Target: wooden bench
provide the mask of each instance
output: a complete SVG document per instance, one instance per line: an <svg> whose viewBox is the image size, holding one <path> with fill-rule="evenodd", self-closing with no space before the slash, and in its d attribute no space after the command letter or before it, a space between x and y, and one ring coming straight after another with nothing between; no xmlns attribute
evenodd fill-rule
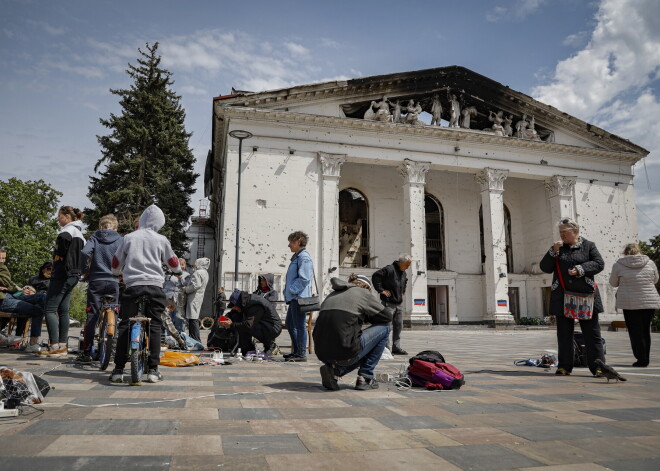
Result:
<svg viewBox="0 0 660 471"><path fill-rule="evenodd" d="M26 316L22 316L18 314L5 312L0 311L0 318L10 319L7 325L7 334L9 338L12 330L17 327L17 322L19 318L24 318L27 320L26 322L24 331L22 337L21 345L27 345L28 341L31 321L31 318Z"/></svg>
<svg viewBox="0 0 660 471"><path fill-rule="evenodd" d="M627 326L625 321L612 321L610 327L612 331L618 331L618 329L626 329L627 331Z"/></svg>

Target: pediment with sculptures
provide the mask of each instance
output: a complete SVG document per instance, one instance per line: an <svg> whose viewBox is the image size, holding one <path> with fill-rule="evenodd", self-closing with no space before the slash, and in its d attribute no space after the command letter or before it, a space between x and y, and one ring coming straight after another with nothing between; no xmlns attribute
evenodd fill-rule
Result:
<svg viewBox="0 0 660 471"><path fill-rule="evenodd" d="M431 93L396 96L383 95L380 99L341 105L346 117L414 126L428 126L470 129L492 133L499 136L538 141L554 142L554 131L536 125L535 116L526 113L516 114L495 108L491 108L483 101L465 99L464 91L453 90L448 87L443 90L437 90ZM422 116L424 112L428 113L427 119L423 121Z"/></svg>

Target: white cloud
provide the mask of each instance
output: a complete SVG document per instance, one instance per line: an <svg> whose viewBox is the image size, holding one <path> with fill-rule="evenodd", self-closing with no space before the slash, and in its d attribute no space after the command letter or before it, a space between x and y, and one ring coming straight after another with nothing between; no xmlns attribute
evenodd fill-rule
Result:
<svg viewBox="0 0 660 471"><path fill-rule="evenodd" d="M580 47L584 46L587 40L588 36L588 31L580 31L580 32L567 36L562 43L563 45L567 46Z"/></svg>
<svg viewBox="0 0 660 471"><path fill-rule="evenodd" d="M39 21L27 20L28 24L39 27L49 34L54 36L58 36L63 34L67 32L67 29L62 27L55 27L44 21Z"/></svg>
<svg viewBox="0 0 660 471"><path fill-rule="evenodd" d="M657 226L660 222L660 208L657 204L660 178L660 101L656 94L660 64L660 30L657 26L657 20L660 16L660 3L654 0L603 0L596 15L596 25L587 45L573 56L558 63L549 83L535 88L531 93L535 98L601 127L648 149L651 154L636 167L635 186L640 214L638 218L640 234L642 241L659 232Z"/></svg>
<svg viewBox="0 0 660 471"><path fill-rule="evenodd" d="M284 45L294 57L307 57L310 51L302 45L296 43L290 42L285 42Z"/></svg>
<svg viewBox="0 0 660 471"><path fill-rule="evenodd" d="M339 42L329 38L321 38L321 45L325 47L336 49L340 49L341 48L341 44Z"/></svg>
<svg viewBox="0 0 660 471"><path fill-rule="evenodd" d="M492 11L486 13L486 19L490 22L496 22L506 20L521 21L538 10L546 0L516 0L513 6L509 8L500 6L496 6Z"/></svg>

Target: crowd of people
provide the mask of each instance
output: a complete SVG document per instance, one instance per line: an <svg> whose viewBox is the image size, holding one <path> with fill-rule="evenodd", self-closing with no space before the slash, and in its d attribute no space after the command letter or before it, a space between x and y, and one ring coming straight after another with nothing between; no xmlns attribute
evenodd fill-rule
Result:
<svg viewBox="0 0 660 471"><path fill-rule="evenodd" d="M53 260L44 263L23 288L13 282L6 264L6 249L0 247L0 311L20 314L16 333L25 330L25 319L31 318L30 337L24 351L46 357L61 357L68 354L69 308L72 291L81 279L87 282L87 311L82 348L76 360L80 363L92 363L95 331L104 298L116 300L121 306L115 362L110 381L122 382L128 353L129 322L138 312L139 299L147 298L145 315L150 318L149 358L146 382L157 382L163 379L158 367L162 335L169 334L181 349L187 349L187 338L200 343L200 314L209 277L209 258L197 258L192 274L186 271L186 261L176 256L167 238L158 233L165 223L165 214L155 205L150 205L135 222L135 230L123 236L117 232L118 220L112 215L101 217L97 231L86 241L82 233L82 212L76 208L61 206L56 217L61 228L54 245ZM313 334L323 387L337 391L339 378L356 369L358 373L355 390L377 389L373 371L386 348L396 355L408 355L401 345L404 300L407 286L406 272L412 263L410 255L402 254L393 263L374 272L371 278L353 274L346 281L336 277L331 279L332 292L321 303ZM599 362L606 363L599 321L603 306L595 276L604 270L605 264L595 244L580 235L580 227L573 219L561 219L558 226L561 239L553 244L540 262L542 271L553 274L549 314L556 317L558 352L557 375L570 375L574 366L574 328L579 323L584 338L588 368L596 376L600 376ZM617 291L616 308L623 311L637 368L649 365L652 319L660 304L660 297L656 288L659 278L657 266L634 244L628 244L612 270L609 282ZM220 328L235 331L241 352L255 351L254 339L262 343L266 357L272 356L283 326L275 305L280 300L272 273L259 274L256 291L234 290L228 297L220 286L214 300L214 323ZM291 352L284 355L284 361L307 362L307 300L318 294L312 257L307 250L308 236L300 230L288 235L288 245L292 254L285 278L283 300L287 307L285 323L291 340ZM48 348L42 348L39 343L44 316L49 339ZM0 330L6 325L7 318L0 320Z"/></svg>

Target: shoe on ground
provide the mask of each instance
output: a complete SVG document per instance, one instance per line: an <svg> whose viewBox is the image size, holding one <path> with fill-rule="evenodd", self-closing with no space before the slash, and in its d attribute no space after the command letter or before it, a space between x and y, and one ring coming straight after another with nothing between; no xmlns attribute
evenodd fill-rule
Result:
<svg viewBox="0 0 660 471"><path fill-rule="evenodd" d="M567 376L571 374L570 372L563 368L558 368L555 373L557 375L562 375Z"/></svg>
<svg viewBox="0 0 660 471"><path fill-rule="evenodd" d="M153 370L150 370L145 381L149 383L156 383L162 381L163 381L163 377L161 373L156 369L151 369Z"/></svg>
<svg viewBox="0 0 660 471"><path fill-rule="evenodd" d="M378 382L374 379L366 379L358 375L355 387L356 390L363 390L378 389L379 385Z"/></svg>
<svg viewBox="0 0 660 471"><path fill-rule="evenodd" d="M9 345L9 338L6 336L2 334L0 334L0 347L4 347Z"/></svg>
<svg viewBox="0 0 660 471"><path fill-rule="evenodd" d="M330 366L325 364L320 367L320 372L322 380L322 384L326 389L336 391L340 389L337 380L338 379L334 372L334 369Z"/></svg>
<svg viewBox="0 0 660 471"><path fill-rule="evenodd" d="M180 344L179 345L179 350L183 351L187 351L188 349L188 348L185 342L184 342Z"/></svg>
<svg viewBox="0 0 660 471"><path fill-rule="evenodd" d="M83 353L76 357L75 362L81 364L91 364L93 360L91 356L91 355Z"/></svg>
<svg viewBox="0 0 660 471"><path fill-rule="evenodd" d="M43 349L39 352L38 353L39 356L46 357L60 357L65 356L68 354L68 350L66 347L58 348L52 348L52 347L48 349Z"/></svg>
<svg viewBox="0 0 660 471"><path fill-rule="evenodd" d="M287 360L295 355L294 353L287 353L289 354L284 354L283 357L286 361Z"/></svg>
<svg viewBox="0 0 660 471"><path fill-rule="evenodd" d="M286 359L287 362L307 362L307 356L303 356L299 355L296 354L291 356Z"/></svg>
<svg viewBox="0 0 660 471"><path fill-rule="evenodd" d="M278 350L278 346L274 343L267 348L264 348L264 356L269 357L276 355L276 353L274 353Z"/></svg>
<svg viewBox="0 0 660 471"><path fill-rule="evenodd" d="M643 362L637 361L632 364L632 367L647 367L649 363L647 362Z"/></svg>
<svg viewBox="0 0 660 471"><path fill-rule="evenodd" d="M109 380L113 383L123 383L123 378L124 370L122 369L114 369L111 374Z"/></svg>
<svg viewBox="0 0 660 471"><path fill-rule="evenodd" d="M35 344L26 346L24 350L25 353L39 353L41 350L41 346L37 343Z"/></svg>
<svg viewBox="0 0 660 471"><path fill-rule="evenodd" d="M399 347L392 347L394 348L390 352L394 355L408 355L408 352L403 349Z"/></svg>

